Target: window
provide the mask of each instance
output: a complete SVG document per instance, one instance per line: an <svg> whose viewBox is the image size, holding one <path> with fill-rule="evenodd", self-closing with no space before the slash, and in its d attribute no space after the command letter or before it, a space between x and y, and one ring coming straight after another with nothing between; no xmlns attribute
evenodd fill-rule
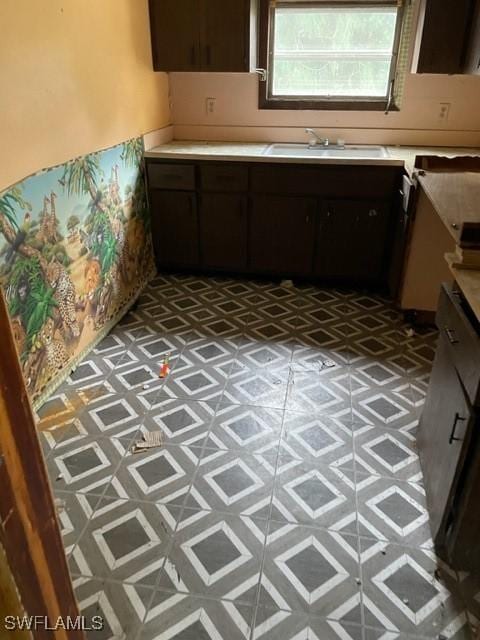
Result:
<svg viewBox="0 0 480 640"><path fill-rule="evenodd" d="M260 108L382 109L396 108L393 100L404 13L402 2L395 0L264 0L262 4L260 34L261 65L267 70L265 82L260 82Z"/></svg>

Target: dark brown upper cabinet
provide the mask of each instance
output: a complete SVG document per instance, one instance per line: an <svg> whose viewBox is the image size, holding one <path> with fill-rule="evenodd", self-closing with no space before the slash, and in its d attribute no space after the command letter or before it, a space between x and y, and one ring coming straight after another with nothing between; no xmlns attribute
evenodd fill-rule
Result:
<svg viewBox="0 0 480 640"><path fill-rule="evenodd" d="M413 68L418 73L447 74L478 73L480 62L480 37L479 0L422 0L418 35Z"/></svg>
<svg viewBox="0 0 480 640"><path fill-rule="evenodd" d="M212 72L249 72L254 65L254 50L255 2L248 0L149 0L153 62L155 71L175 72L195 71Z"/></svg>

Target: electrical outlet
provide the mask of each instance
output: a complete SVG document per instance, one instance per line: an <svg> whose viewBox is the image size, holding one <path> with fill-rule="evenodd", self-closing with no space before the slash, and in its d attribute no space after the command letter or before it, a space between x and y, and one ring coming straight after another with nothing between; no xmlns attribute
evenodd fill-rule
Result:
<svg viewBox="0 0 480 640"><path fill-rule="evenodd" d="M438 115L440 122L446 123L448 121L450 112L451 104L452 103L440 103L439 106L439 110Z"/></svg>
<svg viewBox="0 0 480 640"><path fill-rule="evenodd" d="M206 98L206 111L207 115L210 115L215 113L216 105L216 98L209 97L211 98Z"/></svg>

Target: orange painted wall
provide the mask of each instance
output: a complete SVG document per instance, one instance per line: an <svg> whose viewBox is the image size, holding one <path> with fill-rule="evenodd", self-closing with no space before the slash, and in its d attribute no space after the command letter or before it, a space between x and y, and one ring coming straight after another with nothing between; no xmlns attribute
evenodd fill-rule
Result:
<svg viewBox="0 0 480 640"><path fill-rule="evenodd" d="M109 146L169 124L168 77L152 71L147 0L0 0L0 22L2 29L0 46L0 190L36 171Z"/></svg>

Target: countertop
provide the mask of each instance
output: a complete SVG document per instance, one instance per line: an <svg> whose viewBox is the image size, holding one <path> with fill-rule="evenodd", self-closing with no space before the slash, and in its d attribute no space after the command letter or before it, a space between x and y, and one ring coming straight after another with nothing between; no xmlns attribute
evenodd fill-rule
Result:
<svg viewBox="0 0 480 640"><path fill-rule="evenodd" d="M397 147L386 146L390 158L367 159L337 158L294 158L286 156L270 156L264 154L271 143L257 143L202 141L175 141L153 148L145 153L145 157L166 159L173 158L180 160L203 160L211 158L220 161L236 161L278 163L318 164L383 165L404 166L407 173L411 176L414 169L416 155L428 155L452 158L458 156L480 156L480 149L470 148L436 147Z"/></svg>
<svg viewBox="0 0 480 640"><path fill-rule="evenodd" d="M480 224L480 173L464 172L436 172L427 172L419 177L419 182L440 218L458 246L461 243L463 223ZM462 269L453 267L453 256L448 253L445 257L452 273L458 285L479 322L480 322L480 270Z"/></svg>
<svg viewBox="0 0 480 640"><path fill-rule="evenodd" d="M472 148L432 147L386 147L390 157L386 159L363 159L295 158L279 156L266 156L265 152L271 143L259 143L179 141L174 141L149 150L145 153L145 157L152 158L187 160L198 160L213 159L219 161L235 161L281 163L318 164L367 164L404 166L407 173L411 176L414 170L415 160L418 155L435 156L450 158L461 156L480 156L480 149ZM480 322L480 271L454 269L451 265L452 273ZM436 202L440 215L444 215L444 220L448 219L446 211L449 207L458 207L454 194L451 199L443 201L443 196L436 197ZM458 176L453 180L461 180L461 173L451 173L450 176Z"/></svg>
<svg viewBox="0 0 480 640"><path fill-rule="evenodd" d="M457 244L462 245L463 225L480 226L480 173L463 171L459 172L442 172L434 171L421 174L418 179L420 184L433 206Z"/></svg>
<svg viewBox="0 0 480 640"><path fill-rule="evenodd" d="M447 253L446 258L453 276L464 296L470 306L478 321L480 322L480 270L476 270L458 269L452 266L451 261Z"/></svg>

